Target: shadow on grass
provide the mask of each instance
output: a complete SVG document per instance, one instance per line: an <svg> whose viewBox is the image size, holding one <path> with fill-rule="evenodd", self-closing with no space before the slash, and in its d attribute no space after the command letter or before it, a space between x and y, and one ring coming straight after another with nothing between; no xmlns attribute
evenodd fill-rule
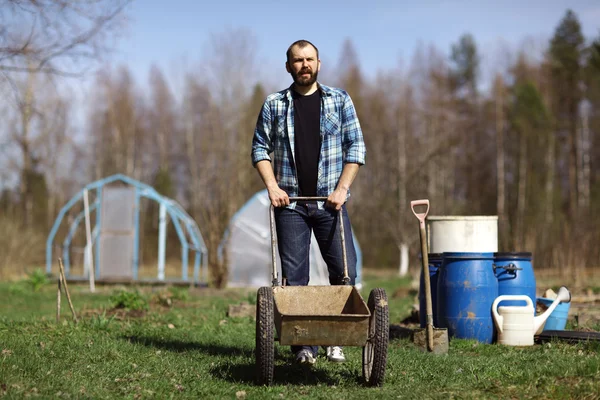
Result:
<svg viewBox="0 0 600 400"><path fill-rule="evenodd" d="M199 351L208 355L215 356L243 356L248 357L253 356L253 351L246 348L233 346L224 346L219 344L173 340L164 340L146 336L137 336L123 336L122 339L132 343L141 344L145 346L152 347L173 352Z"/></svg>
<svg viewBox="0 0 600 400"><path fill-rule="evenodd" d="M123 336L120 338L131 343L141 344L145 346L173 352L179 352L198 351L210 356L229 356L254 357L254 350L239 346L225 346L221 344L172 340L163 340L152 337L135 335L137 336ZM281 351L275 346L275 360L289 360L289 352Z"/></svg>
<svg viewBox="0 0 600 400"><path fill-rule="evenodd" d="M342 382L354 381L358 383L363 382L359 371L355 374L347 370L338 370L332 371L324 369L318 366L312 367L300 365L293 363L291 356L286 357L287 362L277 363L274 369L274 376L273 385L297 385L312 386L320 384L331 386L338 385ZM233 383L243 383L253 385L257 384L256 377L257 371L255 363L242 362L231 365L218 365L210 368L209 371L215 378L224 380Z"/></svg>
<svg viewBox="0 0 600 400"><path fill-rule="evenodd" d="M239 346L225 346L221 344L172 340L164 340L146 336L132 335L134 336L122 336L121 339L130 343L140 344L145 346L167 351L179 353L191 351L198 351L210 356L223 357L229 357L230 361L226 363L218 363L210 368L209 372L216 378L235 383L243 382L249 384L256 384L256 363L246 361L254 358L254 350ZM347 370L341 370L329 371L320 366L310 367L295 364L288 346L275 346L274 360L276 364L274 371L274 384L282 384L316 385L318 384L333 385L340 384L340 378L344 381L355 380L360 383L360 370L355 374ZM325 359L319 358L319 363L326 363Z"/></svg>

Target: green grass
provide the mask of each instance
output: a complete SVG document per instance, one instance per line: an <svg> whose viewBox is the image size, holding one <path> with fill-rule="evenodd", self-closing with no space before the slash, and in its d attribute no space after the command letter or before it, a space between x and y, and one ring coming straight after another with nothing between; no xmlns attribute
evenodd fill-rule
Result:
<svg viewBox="0 0 600 400"><path fill-rule="evenodd" d="M69 309L64 295L61 322L56 324L56 286L47 284L34 291L27 281L0 285L0 396L12 398L36 397L47 398L245 398L249 399L286 398L336 399L393 398L600 398L600 347L599 343L569 344L558 342L522 348L478 344L474 341L452 340L448 355L441 356L420 352L406 338L390 341L386 379L384 388L367 388L361 384L361 347L345 348L349 362L333 365L320 357L315 367L308 369L293 364L288 348L276 345L275 385L270 387L256 386L254 357L255 325L251 318L227 318L226 313L229 304L252 300L255 294L244 290L138 288L140 295L150 304L148 309L113 308L116 300L127 300L139 305L139 298L124 296L117 288L101 287L92 295L86 286L70 286L72 300L81 320L78 324L72 323ZM380 286L386 289L390 302L390 322L395 325L409 313L415 294L406 289L409 281L390 278L366 279L363 297L367 299L370 288Z"/></svg>

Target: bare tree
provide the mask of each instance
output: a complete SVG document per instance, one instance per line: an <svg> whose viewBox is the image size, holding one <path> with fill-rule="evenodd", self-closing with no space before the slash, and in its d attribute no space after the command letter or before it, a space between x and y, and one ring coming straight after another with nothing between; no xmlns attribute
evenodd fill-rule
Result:
<svg viewBox="0 0 600 400"><path fill-rule="evenodd" d="M577 170L578 174L578 191L580 195L578 199L578 206L587 213L590 205L590 192L591 158L590 154L591 142L591 137L589 123L589 118L591 106L589 102L582 103L580 108L581 122L580 135L578 135L577 148L578 161L579 165Z"/></svg>
<svg viewBox="0 0 600 400"><path fill-rule="evenodd" d="M11 136L11 141L17 145L20 157L15 160L14 165L19 171L20 187L19 185L20 199L23 210L24 221L27 226L30 226L32 222L32 214L33 200L30 195L29 180L28 178L36 166L37 162L34 151L33 136L35 136L34 124L36 115L39 115L37 108L36 98L34 89L40 80L33 74L27 74L25 78L14 83L15 91L14 90L17 113L17 122L12 129Z"/></svg>
<svg viewBox="0 0 600 400"><path fill-rule="evenodd" d="M48 77L80 75L109 49L108 43L120 30L122 11L130 0L83 0L75 2L60 0L5 0L0 8L0 84L10 92L10 100L14 109L14 116L6 126L10 129L7 146L15 149L10 155L14 170L19 182L19 204L24 213L23 220L30 227L34 219L48 220L48 216L39 212L49 207L52 211L55 206L51 194L47 202L48 192L46 178L56 176L55 172L47 172L58 164L48 163L48 149L63 142L67 121L60 119L66 105L59 100L53 105L49 103L44 105L44 97L50 92L54 97L58 89L48 83Z"/></svg>
<svg viewBox="0 0 600 400"><path fill-rule="evenodd" d="M257 178L251 168L249 156L252 131L258 111L256 104L264 102L264 95L259 91L250 96L258 71L255 61L256 47L254 36L244 28L213 35L205 50L210 61L202 64L201 75L204 79L190 75L186 80L185 106L182 115L188 177L191 181L188 187L195 189L187 192L194 216L198 221L206 237L209 256L209 264L215 283L220 286L226 282L227 270L218 258L218 247L232 215L248 198L249 183L247 169ZM252 127L248 122L250 109L252 113Z"/></svg>
<svg viewBox="0 0 600 400"><path fill-rule="evenodd" d="M209 81L204 83L210 86L213 100L219 110L219 122L215 127L219 132L216 146L212 149L219 152L217 163L222 178L220 184L225 188L224 193L226 199L227 215L232 215L242 203L246 200L238 189L242 185L237 162L229 163L223 162L230 157L230 152L235 149L248 148L247 152L242 156L246 159L241 163L246 169L251 139L246 128L242 128L246 104L251 95L252 90L258 82L259 70L257 62L257 47L256 38L252 32L247 29L242 28L222 32L212 35L211 40L207 43L206 51L209 55L205 71ZM232 160L239 160L239 152Z"/></svg>
<svg viewBox="0 0 600 400"><path fill-rule="evenodd" d="M48 187L46 226L50 227L58 211L58 206L66 200L63 193L57 189L60 180L71 171L65 171L66 164L73 161L72 155L76 149L76 145L71 135L70 119L72 106L67 97L57 92L46 91L46 96L40 101L40 122L39 126L40 138L38 148L38 155L45 172L45 176Z"/></svg>
<svg viewBox="0 0 600 400"><path fill-rule="evenodd" d="M399 259L399 274L402 276L408 272L408 235L406 231L408 217L409 218L407 190L408 185L408 158L410 153L407 148L408 137L412 127L411 119L415 106L413 99L412 88L408 82L403 82L401 89L399 91L399 98L396 106L397 110L397 156L398 160L397 187L397 196L398 200L397 209L398 214L397 221L396 233L395 237L400 256Z"/></svg>
<svg viewBox="0 0 600 400"><path fill-rule="evenodd" d="M165 78L162 72L155 64L150 71L150 83L152 102L149 112L150 124L152 126L155 137L155 144L157 152L159 164L159 168L164 168L169 171L169 161L172 144L169 139L170 135L172 138L174 131L174 100Z"/></svg>
<svg viewBox="0 0 600 400"><path fill-rule="evenodd" d="M0 70L5 77L10 79L10 74L22 72L40 72L59 75L77 75L85 72L91 60L96 60L108 51L107 42L119 32L123 22L123 10L131 0L83 0L77 1L51 0L6 0L0 10Z"/></svg>
<svg viewBox="0 0 600 400"><path fill-rule="evenodd" d="M89 134L89 141L93 155L93 174L95 179L116 173L125 173L140 180L144 164L143 156L148 145L139 122L140 116L143 112L136 99L136 91L134 82L128 69L122 66L114 75L108 68L97 74L93 106L90 113L88 126Z"/></svg>
<svg viewBox="0 0 600 400"><path fill-rule="evenodd" d="M506 224L507 219L506 206L506 196L505 185L506 181L505 174L505 154L504 150L505 112L505 107L506 99L505 88L503 79L501 75L497 73L494 83L495 118L496 128L496 161L497 183L497 200L496 205L499 223L500 236L500 240L505 237L508 230Z"/></svg>
<svg viewBox="0 0 600 400"><path fill-rule="evenodd" d="M186 74L185 81L183 99L183 108L180 113L183 127L186 159L185 160L185 176L188 190L185 195L190 208L191 216L199 216L201 211L201 205L202 189L205 185L204 179L208 178L209 174L203 173L203 162L204 160L202 152L205 144L204 140L208 136L212 125L210 120L211 110L214 106L209 89L201 84L192 74Z"/></svg>

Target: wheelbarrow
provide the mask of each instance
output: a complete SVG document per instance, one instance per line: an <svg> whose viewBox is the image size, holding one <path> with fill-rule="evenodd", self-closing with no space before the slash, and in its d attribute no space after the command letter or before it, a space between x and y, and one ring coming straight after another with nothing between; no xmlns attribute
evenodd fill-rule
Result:
<svg viewBox="0 0 600 400"><path fill-rule="evenodd" d="M366 305L357 289L349 283L343 222L341 209L338 215L340 227L344 264L344 285L336 286L286 286L279 283L276 262L274 208L271 204L270 215L272 264L272 287L260 287L257 293L256 322L256 344L255 353L258 383L264 385L272 385L274 374L274 344L276 340L282 345L339 346L362 346L362 372L365 385L382 387L387 363L387 351L389 339L389 314L387 296L382 288L372 289ZM290 201L310 200L327 201L327 197L291 197Z"/></svg>

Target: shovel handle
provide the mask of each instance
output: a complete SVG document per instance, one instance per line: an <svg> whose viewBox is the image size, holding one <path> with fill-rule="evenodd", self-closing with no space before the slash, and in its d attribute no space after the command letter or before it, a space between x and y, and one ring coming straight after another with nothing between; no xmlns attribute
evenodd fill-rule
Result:
<svg viewBox="0 0 600 400"><path fill-rule="evenodd" d="M429 211L429 200L427 199L420 199L422 200L417 200L411 201L411 208L414 215L419 219L420 223L424 225L425 221L425 217L426 218ZM424 213L417 213L415 209L416 206L425 206L427 207Z"/></svg>
<svg viewBox="0 0 600 400"><path fill-rule="evenodd" d="M420 312L426 311L426 329L427 347L429 351L434 351L433 326L433 318L431 292L430 281L430 277L428 269L428 252L426 239L425 220L429 211L429 199L422 199L420 200L415 200L410 203L413 214L417 217L420 223L420 236L422 260L422 274L424 282L423 288L425 293L426 305L426 309ZM418 206L426 206L425 212L421 213L416 212L415 207Z"/></svg>

